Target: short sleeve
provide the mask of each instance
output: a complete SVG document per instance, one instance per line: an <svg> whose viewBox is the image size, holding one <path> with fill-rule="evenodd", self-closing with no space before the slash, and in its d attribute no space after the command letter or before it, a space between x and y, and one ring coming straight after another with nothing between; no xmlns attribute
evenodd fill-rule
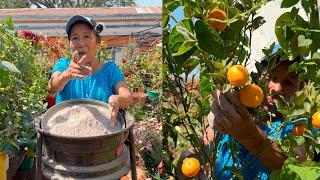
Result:
<svg viewBox="0 0 320 180"><path fill-rule="evenodd" d="M116 64L113 62L109 62L111 67L112 72L111 83L112 90L115 94L115 89L117 84L122 81L125 81L125 78L122 73L120 69L117 64Z"/></svg>
<svg viewBox="0 0 320 180"><path fill-rule="evenodd" d="M67 58L62 58L58 60L55 64L52 70L52 74L56 72L61 72L65 71L68 67L70 63L70 60Z"/></svg>

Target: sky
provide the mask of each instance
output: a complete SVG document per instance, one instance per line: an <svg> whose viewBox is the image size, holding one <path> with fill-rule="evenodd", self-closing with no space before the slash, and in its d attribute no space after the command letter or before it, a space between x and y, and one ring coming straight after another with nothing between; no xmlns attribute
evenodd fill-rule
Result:
<svg viewBox="0 0 320 180"><path fill-rule="evenodd" d="M137 6L140 7L147 7L158 6L162 6L162 0L135 0Z"/></svg>
<svg viewBox="0 0 320 180"><path fill-rule="evenodd" d="M184 16L183 11L183 6L182 8L181 6L177 8L172 14L175 18L178 22L179 21L182 20ZM169 22L170 25L174 26L175 22L174 20L170 19Z"/></svg>

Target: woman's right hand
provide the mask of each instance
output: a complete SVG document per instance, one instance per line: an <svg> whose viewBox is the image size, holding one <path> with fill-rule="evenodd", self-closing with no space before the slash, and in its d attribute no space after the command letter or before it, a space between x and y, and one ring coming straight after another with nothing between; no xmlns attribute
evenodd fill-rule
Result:
<svg viewBox="0 0 320 180"><path fill-rule="evenodd" d="M64 75L69 79L71 80L76 78L80 78L82 79L87 76L91 75L92 71L92 68L88 66L85 65L87 58L87 57L88 56L84 55L80 58L79 59L78 51L75 51L73 55L72 61L70 62L69 66L65 72L64 70Z"/></svg>

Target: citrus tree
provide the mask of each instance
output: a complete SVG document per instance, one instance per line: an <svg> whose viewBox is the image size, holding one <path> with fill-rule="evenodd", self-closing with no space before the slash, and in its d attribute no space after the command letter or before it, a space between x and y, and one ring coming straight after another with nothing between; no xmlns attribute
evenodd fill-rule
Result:
<svg viewBox="0 0 320 180"><path fill-rule="evenodd" d="M265 22L263 18L256 15L259 8L268 1L263 0L253 1L199 1L165 1L164 4L163 32L164 38L164 66L163 70L164 82L164 91L163 116L165 120L163 127L164 141L166 150L171 153L174 164L176 165L181 151L191 146L197 155L203 170L207 177L214 177L213 171L216 152L218 142L209 142L213 140L213 132L206 128L207 124L205 117L210 113L210 104L212 100L211 94L214 89L219 89L224 92L229 89L236 86L231 84L227 81L227 69L232 66L238 64L246 65L249 59L251 48L252 32ZM171 14L176 8L181 6L184 8L184 14L185 18L178 22ZM175 22L173 28L168 22L171 17ZM175 169L171 172L174 176L180 169Z"/></svg>
<svg viewBox="0 0 320 180"><path fill-rule="evenodd" d="M267 92L267 80L263 73L265 69L261 64L257 62L257 73L248 73L245 67L248 63L251 51L252 32L264 23L263 17L257 16L257 10L268 1L264 0L248 0L238 1L226 0L206 1L202 0L196 1L164 1L163 35L164 51L164 65L163 72L164 80L163 119L164 148L171 156L175 169L168 173L174 176L180 171L177 167L179 156L182 151L191 147L200 162L202 170L207 177L211 178L215 176L213 171L220 134L213 138L214 133L207 129L206 117L209 113L212 99L211 93L216 89L226 92L231 89L239 91L239 98L242 104L248 107L254 116L259 119L267 113L259 106ZM317 166L314 162L309 161L304 165L292 163L293 149L305 142L309 153L308 160L312 160L312 152L317 151L319 132L314 130L310 119L312 114L318 110L318 92L317 83L319 74L316 67L318 55L319 21L316 1L301 1L303 10L307 12L309 20L304 20L298 14L298 8L292 8L291 12L282 14L277 21L275 32L281 47L276 54L281 54L281 59L295 60L309 55L310 59L297 62L290 66L290 70L299 73L299 78L307 83L303 90L296 93L295 101L289 102L284 100L275 102L278 107L279 112L285 114L284 121L282 127L289 123L295 124L303 120L307 120L304 136L295 136L289 135L283 140L277 139L283 148L283 152L289 157L284 166L284 170L275 172L273 177L280 177L281 173L285 174L292 170L302 178L301 171L297 170L300 166L304 168ZM267 71L276 65L273 43L269 48L263 49L268 63ZM178 21L172 16L172 12L179 7L183 7L184 19ZM290 7L299 2L284 0L281 7ZM234 174L241 179L241 175L234 166ZM171 19L175 21L173 26L167 22ZM287 165L291 164L296 166L290 169ZM279 133L283 130L279 128Z"/></svg>
<svg viewBox="0 0 320 180"><path fill-rule="evenodd" d="M293 132L284 139L278 141L281 145L283 152L289 157L281 169L273 172L271 178L278 179L288 178L292 179L296 178L304 179L308 178L315 179L319 179L320 164L313 161L314 155L320 153L320 120L319 116L320 112L320 71L317 67L320 62L320 58L319 54L320 44L319 40L320 36L319 13L317 1L313 0L309 1L302 0L298 1L293 1L283 0L281 6L284 8L292 7L290 12L283 13L277 20L275 26L275 32L278 41L281 47L278 51L282 59L288 59L294 62L288 69L298 74L300 80L304 83L304 87L296 93L294 100L289 102L281 98L275 102L278 111L284 115L284 120L279 132L286 124L294 124ZM269 52L271 51L265 51L267 57L270 57L269 66L274 66L273 56ZM303 159L296 158L298 150L306 157ZM299 15L299 11L307 16L305 19ZM293 7L293 6L300 3L302 8Z"/></svg>
<svg viewBox="0 0 320 180"><path fill-rule="evenodd" d="M33 118L41 113L45 110L46 105L43 101L48 93L47 90L47 84L49 76L49 66L47 61L39 55L41 37L29 32L24 32L19 34L14 29L13 23L11 19L4 19L0 28L0 133L0 151L4 151L9 154L20 155L26 154L30 157L34 157L35 153L36 140L35 137L35 130L32 125Z"/></svg>

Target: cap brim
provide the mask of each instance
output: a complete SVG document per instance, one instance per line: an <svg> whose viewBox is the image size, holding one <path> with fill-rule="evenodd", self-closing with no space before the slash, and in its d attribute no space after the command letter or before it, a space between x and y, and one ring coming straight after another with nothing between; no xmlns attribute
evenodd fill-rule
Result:
<svg viewBox="0 0 320 180"><path fill-rule="evenodd" d="M93 26L90 21L89 19L88 21L88 19L84 17L79 15L74 15L76 16L71 17L68 21L66 25L66 29L65 29L68 36L69 36L69 32L74 24L80 21L86 22L87 23L93 27Z"/></svg>

